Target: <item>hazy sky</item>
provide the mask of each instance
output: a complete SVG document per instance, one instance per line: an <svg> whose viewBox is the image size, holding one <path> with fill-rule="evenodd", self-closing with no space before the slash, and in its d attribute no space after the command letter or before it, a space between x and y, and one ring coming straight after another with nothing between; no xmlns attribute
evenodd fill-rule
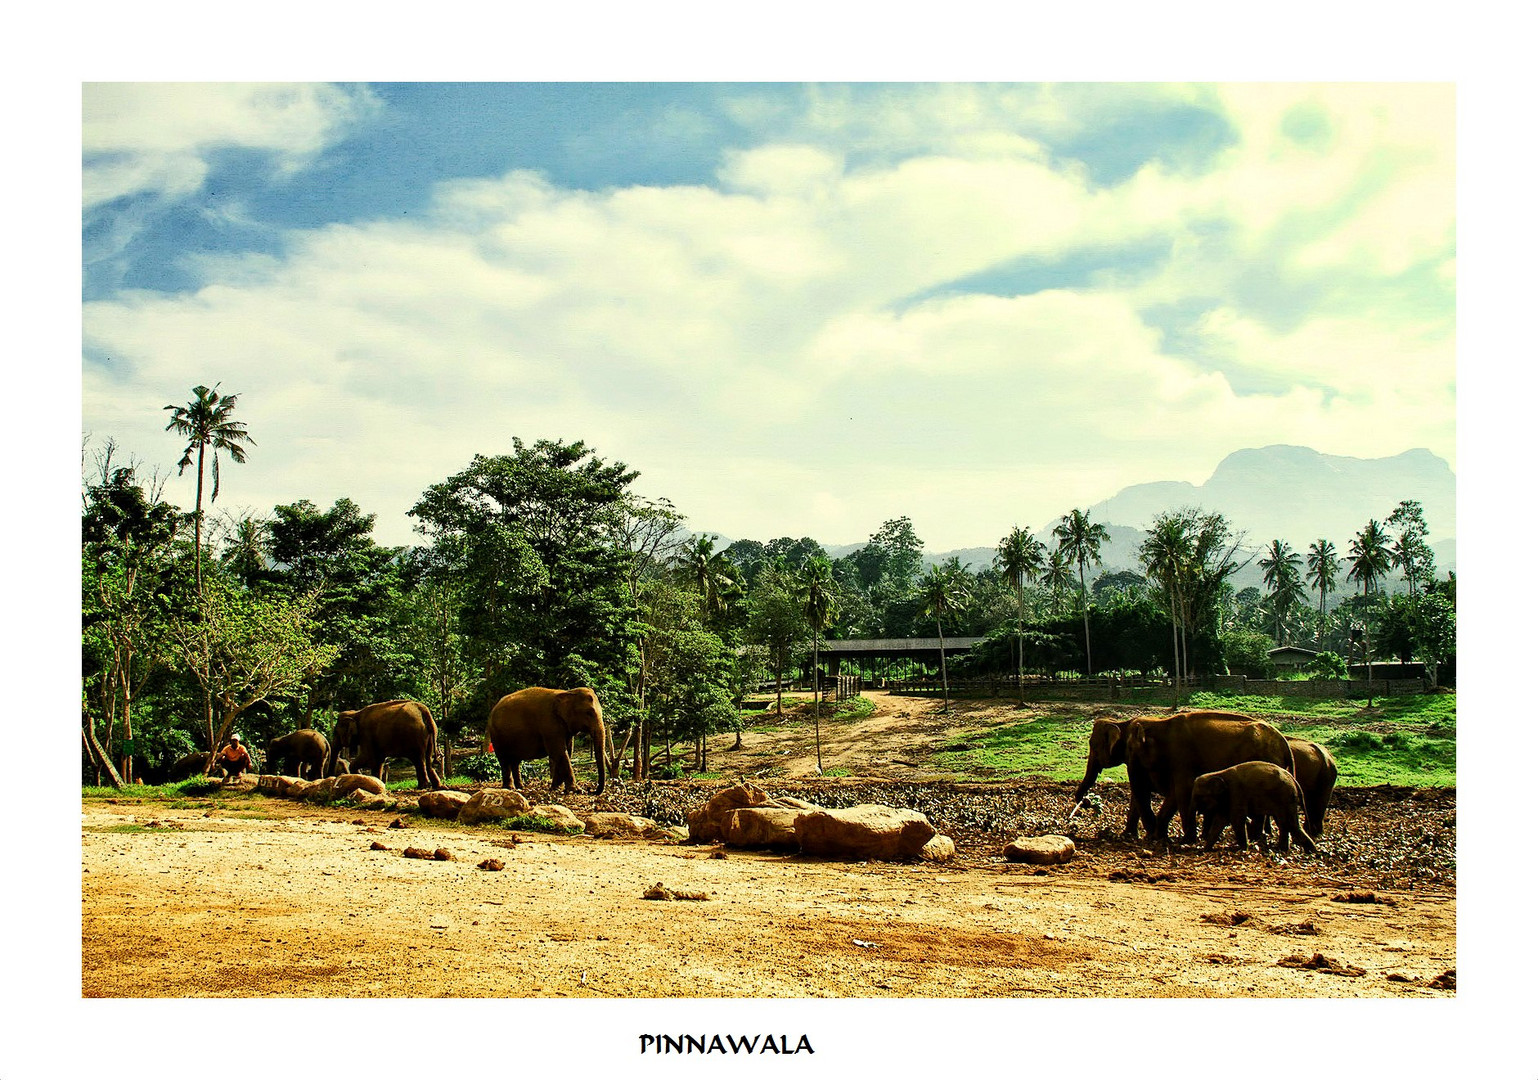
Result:
<svg viewBox="0 0 1538 1080"><path fill-rule="evenodd" d="M256 443L245 465L227 467L218 509L267 513L277 503L350 497L375 515L380 543L413 542L407 510L426 487L521 438L579 439L640 471L635 490L672 499L694 528L734 537L813 536L830 544L863 540L886 519L907 514L930 551L993 544L1016 523L1038 529L1133 482L1205 479L1228 452L1280 442L1368 458L1425 446L1454 464L1454 94L1451 84L1039 85L582 84L220 85L92 83L84 88L84 430L172 473L181 449L161 406L186 402L199 382L233 392ZM191 472L166 493L191 508Z"/></svg>

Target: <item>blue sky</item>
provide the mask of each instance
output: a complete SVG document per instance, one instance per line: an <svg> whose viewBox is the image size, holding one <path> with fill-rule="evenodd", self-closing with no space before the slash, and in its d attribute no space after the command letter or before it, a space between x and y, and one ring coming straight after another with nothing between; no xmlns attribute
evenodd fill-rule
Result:
<svg viewBox="0 0 1538 1080"><path fill-rule="evenodd" d="M518 438L578 438L641 471L638 491L672 499L694 527L734 537L815 536L827 543L857 542L904 513L932 551L993 544L1015 524L1038 528L1135 482L1204 479L1227 452L1285 442L1365 458L1426 446L1454 464L1454 96L1451 84L988 84L948 83L174 84L86 84L83 120L83 429L164 472L180 454L161 410L202 382L235 393L258 447L225 474L220 506L235 513L348 496L378 516L378 540L411 543L409 507L428 486ZM167 496L191 505L189 477L170 480Z"/></svg>

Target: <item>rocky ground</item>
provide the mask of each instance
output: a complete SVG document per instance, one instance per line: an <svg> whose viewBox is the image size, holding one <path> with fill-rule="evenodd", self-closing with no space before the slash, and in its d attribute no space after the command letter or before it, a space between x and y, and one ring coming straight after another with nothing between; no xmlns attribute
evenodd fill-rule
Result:
<svg viewBox="0 0 1538 1080"><path fill-rule="evenodd" d="M662 839L597 840L429 820L415 815L289 802L251 792L172 802L88 799L82 815L82 994L87 997L871 998L1098 997L1441 997L1456 993L1456 801L1451 789L1338 789L1318 854L1206 851L1117 840L1125 811L1125 786L1102 780L1095 805L1066 822L1072 783L976 783L893 777L883 731L910 740L913 705L905 701L900 731L879 715L837 733L847 744L823 747L856 776L822 779L794 752L755 784L831 808L873 802L922 811L958 848L949 864L852 863ZM603 796L562 796L575 811L618 810L674 825L730 781L632 783L615 778ZM1002 846L1019 835L1065 833L1076 840L1077 856L1065 865L1042 869L1004 861Z"/></svg>

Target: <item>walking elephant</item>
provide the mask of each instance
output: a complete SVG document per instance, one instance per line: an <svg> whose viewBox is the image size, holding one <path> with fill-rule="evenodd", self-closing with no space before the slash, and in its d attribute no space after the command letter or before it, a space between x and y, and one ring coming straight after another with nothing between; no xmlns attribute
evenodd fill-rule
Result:
<svg viewBox="0 0 1538 1080"><path fill-rule="evenodd" d="M1196 842L1198 837L1190 793L1196 777L1249 761L1271 762L1291 773L1294 766L1292 752L1284 736L1274 726L1237 713L1217 711L1186 711L1163 718L1137 718L1129 724L1127 734L1128 763L1137 762L1147 773L1150 788L1167 796L1150 832L1153 839L1165 839L1170 818L1179 811L1185 842Z"/></svg>
<svg viewBox="0 0 1538 1080"><path fill-rule="evenodd" d="M406 699L394 699L339 713L333 730L331 752L326 771L331 772L341 755L346 751L354 772L377 775L383 782L390 760L399 757L409 758L415 767L419 789L443 787L442 780L434 766L437 759L437 727L430 710L422 703Z"/></svg>
<svg viewBox="0 0 1538 1080"><path fill-rule="evenodd" d="M1155 832L1154 818L1151 808L1151 798L1154 793L1147 770L1138 762L1127 760L1127 736L1132 720L1096 719L1092 725L1089 752L1084 776L1074 794L1074 813L1079 808L1102 770L1126 765L1130 793L1128 813L1123 833L1125 839L1136 840L1139 818L1151 835ZM1166 718L1144 717L1138 719L1146 723L1156 723Z"/></svg>
<svg viewBox="0 0 1538 1080"><path fill-rule="evenodd" d="M570 757L574 736L580 733L590 737L596 758L598 779L596 794L602 794L605 785L607 759L610 747L601 707L594 691L585 687L566 690L532 687L505 696L492 708L487 725L487 736L502 768L502 787L522 787L521 762L548 756L552 790L563 787L575 793L576 785Z"/></svg>
<svg viewBox="0 0 1538 1080"><path fill-rule="evenodd" d="M330 756L330 744L324 735L312 728L304 728L270 740L266 747L265 766L267 772L296 776L302 779L319 780L325 773ZM289 772L287 766L292 766L293 771Z"/></svg>
<svg viewBox="0 0 1538 1080"><path fill-rule="evenodd" d="M1295 838L1307 852L1317 851L1314 842L1298 823L1304 804L1304 793L1290 770L1269 762L1249 761L1197 777L1192 786L1192 807L1202 818L1202 838L1208 851L1215 846L1226 824L1233 829L1237 850L1248 849L1247 823L1252 818L1277 820L1279 829L1278 849L1284 852L1288 850L1290 838Z"/></svg>
<svg viewBox="0 0 1538 1080"><path fill-rule="evenodd" d="M211 769L213 755L206 752L193 752L180 757L168 768L168 780L173 781L185 780L193 777L207 775Z"/></svg>

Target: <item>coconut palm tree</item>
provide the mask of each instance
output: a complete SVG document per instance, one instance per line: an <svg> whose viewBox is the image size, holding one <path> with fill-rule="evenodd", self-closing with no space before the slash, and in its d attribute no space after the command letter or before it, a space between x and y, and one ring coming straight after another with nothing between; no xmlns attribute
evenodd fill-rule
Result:
<svg viewBox="0 0 1538 1080"><path fill-rule="evenodd" d="M739 579L735 568L725 554L714 550L715 537L700 535L676 558L675 563L686 579L696 587L701 597L702 612L707 622L720 617L726 611L727 601L739 590Z"/></svg>
<svg viewBox="0 0 1538 1080"><path fill-rule="evenodd" d="M831 625L837 614L837 605L831 563L824 557L815 555L809 558L802 571L801 586L803 609L812 628L814 645L813 660L814 737L816 744L818 772L822 770L820 751L820 723L821 683L819 650L821 632Z"/></svg>
<svg viewBox="0 0 1538 1080"><path fill-rule="evenodd" d="M178 467L178 476L193 463L195 453L198 475L195 516L195 581L198 598L202 598L201 547L205 462L211 458L212 489L209 499L210 503L216 501L220 488L219 456L222 451L238 464L246 460L245 442L255 445L244 424L230 419L238 398L236 394L219 395L217 385L211 389L201 385L193 388L194 398L185 405L165 405L174 414L165 428L189 439Z"/></svg>
<svg viewBox="0 0 1538 1080"><path fill-rule="evenodd" d="M1062 593L1073 583L1073 569L1072 562L1063 548L1059 547L1048 550L1046 565L1042 575L1042 582L1050 591L1052 603L1052 612L1054 616L1060 614Z"/></svg>
<svg viewBox="0 0 1538 1080"><path fill-rule="evenodd" d="M1017 687L1023 705L1023 655L1024 585L1029 581L1034 581L1043 573L1045 560L1045 547L1027 531L1016 526L1000 541L993 562L1014 588L1017 596Z"/></svg>
<svg viewBox="0 0 1538 1080"><path fill-rule="evenodd" d="M944 564L931 567L919 582L919 595L923 602L925 614L934 618L940 645L940 651L944 712L949 712L948 677L945 656L945 641L943 631L943 617L965 607L970 598L965 570L959 565L959 558L953 557Z"/></svg>
<svg viewBox="0 0 1538 1080"><path fill-rule="evenodd" d="M1370 596L1381 592L1380 580L1388 573L1391 561L1388 535L1376 519L1370 519L1367 525L1353 539L1348 549L1349 557L1347 578L1358 582L1362 595ZM1364 624L1364 659L1367 666L1368 686L1368 707L1372 705L1372 672L1370 628Z"/></svg>
<svg viewBox="0 0 1538 1080"><path fill-rule="evenodd" d="M1316 642L1322 646L1328 593L1335 590L1340 561L1332 542L1324 537L1310 545L1307 557L1307 583L1320 593L1319 614L1319 627Z"/></svg>
<svg viewBox="0 0 1538 1080"><path fill-rule="evenodd" d="M1262 571L1263 583L1271 589L1270 604L1275 620L1276 644L1283 645L1283 632L1286 619L1292 608L1303 596L1301 581L1302 557L1291 549L1289 543L1275 538L1258 563Z"/></svg>
<svg viewBox="0 0 1538 1080"><path fill-rule="evenodd" d="M1111 539L1105 525L1091 522L1086 512L1076 509L1063 517L1054 531L1059 547L1078 568L1082 611L1084 623L1086 655L1086 677L1092 677L1093 668L1091 656L1088 611L1088 593L1085 577L1086 565L1091 564L1100 565L1100 546Z"/></svg>
<svg viewBox="0 0 1538 1080"><path fill-rule="evenodd" d="M1159 515L1139 549L1139 556L1151 580L1166 591L1171 616L1174 664L1172 668L1176 708L1181 700L1181 678L1184 668L1181 645L1182 611L1182 596L1189 583L1193 557L1192 514L1171 512Z"/></svg>

